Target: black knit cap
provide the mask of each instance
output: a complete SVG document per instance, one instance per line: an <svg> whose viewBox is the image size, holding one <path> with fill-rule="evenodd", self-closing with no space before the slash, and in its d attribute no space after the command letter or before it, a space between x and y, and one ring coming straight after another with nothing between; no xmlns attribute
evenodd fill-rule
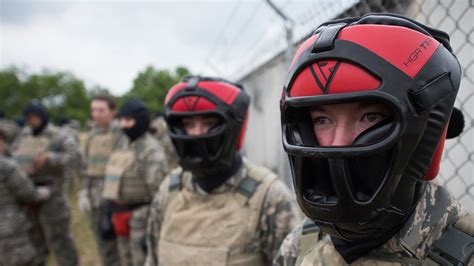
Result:
<svg viewBox="0 0 474 266"><path fill-rule="evenodd" d="M31 102L30 102L24 107L23 111L23 115L25 118L30 114L34 114L40 117L42 121L41 125L37 128L33 128L33 135L37 135L37 134L41 133L48 123L49 119L49 116L47 111L45 107L38 102L34 101Z"/></svg>
<svg viewBox="0 0 474 266"><path fill-rule="evenodd" d="M143 135L149 128L150 121L149 120L149 114L147 109L145 105L141 100L135 99L130 99L125 102L121 108L119 112L119 117L130 117L135 119L135 124L132 128L126 129L122 129L127 136L128 136L131 141L133 141Z"/></svg>

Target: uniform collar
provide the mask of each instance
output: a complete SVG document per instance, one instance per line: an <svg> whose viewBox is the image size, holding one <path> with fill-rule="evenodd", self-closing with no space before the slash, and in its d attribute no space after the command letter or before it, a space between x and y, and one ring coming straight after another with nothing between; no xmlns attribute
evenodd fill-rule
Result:
<svg viewBox="0 0 474 266"><path fill-rule="evenodd" d="M97 126L94 126L93 128L94 132L101 134L104 134L109 132L113 132L119 130L120 130L118 123L116 120L113 120L109 125L109 126L105 128Z"/></svg>
<svg viewBox="0 0 474 266"><path fill-rule="evenodd" d="M50 136L52 131L53 131L55 127L49 123L48 123L41 132L37 135L34 137L49 136ZM27 130L28 134L33 135L33 129L29 126L27 126Z"/></svg>

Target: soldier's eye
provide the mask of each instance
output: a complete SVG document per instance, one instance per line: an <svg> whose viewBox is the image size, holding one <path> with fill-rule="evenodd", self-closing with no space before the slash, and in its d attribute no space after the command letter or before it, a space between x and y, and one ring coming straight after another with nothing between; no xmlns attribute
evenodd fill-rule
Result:
<svg viewBox="0 0 474 266"><path fill-rule="evenodd" d="M316 116L318 117L313 117L312 119L314 127L315 126L320 126L329 124L329 118L322 116Z"/></svg>
<svg viewBox="0 0 474 266"><path fill-rule="evenodd" d="M386 118L387 116L385 114L377 112L369 112L364 115L362 119L363 122L377 122L382 120Z"/></svg>

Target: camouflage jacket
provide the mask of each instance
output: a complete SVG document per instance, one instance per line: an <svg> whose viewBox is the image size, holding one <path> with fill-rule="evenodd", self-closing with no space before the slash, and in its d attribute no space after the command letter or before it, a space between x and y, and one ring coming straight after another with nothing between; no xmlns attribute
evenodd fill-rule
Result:
<svg viewBox="0 0 474 266"><path fill-rule="evenodd" d="M265 196L256 234L253 239L249 239L248 250L260 250L263 254L268 264L270 264L276 254L284 238L299 222L299 214L288 189L281 180L276 180L270 187ZM159 260L157 252L160 235L160 226L162 222L162 204L168 200L164 195L168 195L169 185L171 175L181 174L181 168L176 168L165 180L162 184L151 205L147 229L147 257L145 265L150 266L155 265L159 265ZM204 196L209 196L228 191L235 191L237 186L245 176L240 175L236 175L232 177L223 184L209 193L205 191L192 181L191 172L184 172L183 177L187 175L186 181L183 186L197 194ZM244 162L243 167L247 167Z"/></svg>
<svg viewBox="0 0 474 266"><path fill-rule="evenodd" d="M73 137L68 134L66 134L57 128L49 124L48 124L38 136L34 136L34 138L44 137L50 141L46 149L45 154L47 158L46 164L42 168L35 172L29 174L29 177L33 179L34 182L42 182L42 180L47 180L52 183L55 189L61 189L64 176L63 177L65 167L75 168L80 166L81 162L81 157L78 142ZM13 143L11 149L13 156L24 140L24 139L33 136L30 127L25 127Z"/></svg>
<svg viewBox="0 0 474 266"><path fill-rule="evenodd" d="M167 125L163 117L159 117L152 120L150 127L153 132L152 134L164 147L170 169L172 169L178 166L178 161L179 159L177 153L173 144L170 137L169 138L168 132Z"/></svg>
<svg viewBox="0 0 474 266"><path fill-rule="evenodd" d="M163 147L148 133L147 133L130 143L126 137L126 141L120 141L119 145L114 151L126 150L130 150L134 151L136 160L128 170L126 175L130 175L134 177L143 179L145 181L149 195L143 197L149 198L150 202L156 193L160 185L165 178L169 171L167 162ZM124 192L125 188L121 188L121 192Z"/></svg>
<svg viewBox="0 0 474 266"><path fill-rule="evenodd" d="M39 196L35 190L33 183L28 179L24 172L20 170L17 164L13 160L0 155L0 235L0 239L7 237L16 235L21 232L26 232L29 226L24 210L20 204L37 201Z"/></svg>
<svg viewBox="0 0 474 266"><path fill-rule="evenodd" d="M0 119L0 131L4 132L6 139L7 143L11 143L18 133L19 133L20 129L13 121L7 119L1 118Z"/></svg>
<svg viewBox="0 0 474 266"><path fill-rule="evenodd" d="M113 121L110 126L110 127L106 129L95 126L88 131L83 144L83 148L82 153L84 158L81 167L81 180L80 184L81 190L87 190L91 189L94 190L97 182L93 182L93 178L87 175L86 171L88 164L92 159L89 155L90 142L95 136L105 134L111 132L113 136L113 149L124 145L127 141L126 137L123 133L118 124L117 121ZM101 178L98 183L104 180ZM106 162L103 163L106 164ZM100 194L100 192L97 193Z"/></svg>
<svg viewBox="0 0 474 266"><path fill-rule="evenodd" d="M401 230L382 246L372 251L367 255L353 262L351 265L417 265L426 264L427 255L434 241L440 238L447 228L454 223L461 217L468 214L461 209L459 202L455 201L446 189L433 183L429 183L414 212L401 229ZM302 252L300 249L300 242L302 234L302 224L286 237L281 247L278 255L274 261L274 265L279 266L306 265L347 265L343 259L335 249L330 238L326 235L315 239L309 250Z"/></svg>

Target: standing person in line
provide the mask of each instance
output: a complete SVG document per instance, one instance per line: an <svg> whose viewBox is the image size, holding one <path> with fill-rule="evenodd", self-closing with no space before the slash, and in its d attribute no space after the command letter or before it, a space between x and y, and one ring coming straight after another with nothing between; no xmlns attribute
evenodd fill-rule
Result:
<svg viewBox="0 0 474 266"><path fill-rule="evenodd" d="M66 116L63 116L58 119L57 125L61 131L62 131L66 134L70 135L70 137L74 138L80 147L79 137L80 123L78 120L72 119L72 120ZM76 181L79 177L82 165L78 164L74 164L75 168L66 167L64 171L65 182L64 187L65 191L69 194L73 194L75 187Z"/></svg>
<svg viewBox="0 0 474 266"><path fill-rule="evenodd" d="M151 121L150 130L152 134L160 143L164 147L168 161L169 169L173 169L178 166L178 156L170 138L168 134L168 130L166 122L163 113L160 112L155 115L155 118Z"/></svg>
<svg viewBox="0 0 474 266"><path fill-rule="evenodd" d="M455 130L459 112L452 112L461 77L461 67L452 52L447 34L398 15L388 14L370 14L359 18L351 18L325 23L299 48L291 66L281 101L281 115L283 143L290 160L298 204L309 219L306 224L295 229L285 240L273 265L474 265L472 256L474 241L474 216L467 214L445 188L431 181L437 176L445 139L456 137L461 131Z"/></svg>
<svg viewBox="0 0 474 266"><path fill-rule="evenodd" d="M27 216L23 204L28 203L37 203L48 199L51 193L50 189L46 187L35 187L32 182L20 168L16 162L7 156L7 147L11 142L14 137L8 125L6 126L0 123L0 224L0 265L23 266L31 266L40 265L44 263L36 248L32 243L28 232L31 228L31 224Z"/></svg>
<svg viewBox="0 0 474 266"><path fill-rule="evenodd" d="M33 225L31 232L32 237L35 244L41 252L42 260L46 261L49 250L53 251L58 265L78 265L79 261L70 226L71 220L71 214L68 202L63 188L64 178L64 168L82 163L78 143L70 136L62 133L59 129L48 123L49 116L46 110L40 103L31 102L25 106L23 113L27 125L18 136L12 146L12 155L36 186L46 186L50 188L52 193L49 199L39 204L31 204L28 209Z"/></svg>
<svg viewBox="0 0 474 266"><path fill-rule="evenodd" d="M113 151L107 163L105 181L103 192L104 199L111 203L112 222L118 245L121 264L125 266L140 266L144 264L146 253L145 235L150 204L159 187L169 170L164 149L148 132L149 126L149 116L148 111L141 100L132 99L125 102L119 113L121 129L127 137L127 141L121 143L119 147Z"/></svg>
<svg viewBox="0 0 474 266"><path fill-rule="evenodd" d="M118 125L114 120L116 113L116 103L112 97L108 95L96 95L91 102L91 117L94 125L87 134L84 147L85 169L81 177L80 188L78 199L79 208L81 212L88 214L90 225L93 232L101 259L102 265L107 266L116 266L120 265L119 255L116 240L111 227L110 216L108 205L103 203L102 196L106 165L111 154L120 141L125 141L124 136Z"/></svg>
<svg viewBox="0 0 474 266"><path fill-rule="evenodd" d="M152 204L148 229L148 246L147 265L270 265L284 237L297 223L297 214L288 189L272 171L253 164L241 156L240 150L243 144L250 97L241 86L221 79L201 77L190 77L170 89L165 101L166 110L165 114L171 138L178 154L180 167L173 171L163 183Z"/></svg>

